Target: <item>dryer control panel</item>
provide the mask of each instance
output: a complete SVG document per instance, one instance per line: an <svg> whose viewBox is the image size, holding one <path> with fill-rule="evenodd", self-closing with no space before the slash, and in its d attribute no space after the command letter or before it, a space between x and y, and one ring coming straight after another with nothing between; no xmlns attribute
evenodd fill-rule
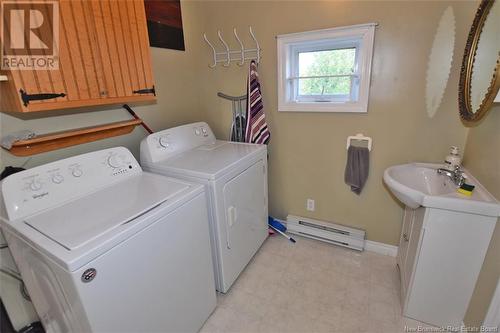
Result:
<svg viewBox="0 0 500 333"><path fill-rule="evenodd" d="M142 140L140 147L140 155L141 163L149 164L161 161L178 154L202 145L215 143L216 139L208 124L204 122L198 122L164 130L159 132L154 133Z"/></svg>
<svg viewBox="0 0 500 333"><path fill-rule="evenodd" d="M116 147L72 157L32 168L9 176L3 180L1 184L5 207L7 211L8 219L13 220L30 215L93 192L100 188L107 186L117 181L122 180L142 172L141 168L136 160L129 150L123 147Z"/></svg>

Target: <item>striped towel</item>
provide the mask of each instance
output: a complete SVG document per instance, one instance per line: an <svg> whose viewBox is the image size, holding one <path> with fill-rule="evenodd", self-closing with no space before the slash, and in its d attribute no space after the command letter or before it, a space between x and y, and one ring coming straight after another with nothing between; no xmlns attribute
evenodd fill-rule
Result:
<svg viewBox="0 0 500 333"><path fill-rule="evenodd" d="M252 60L250 64L247 86L248 87L247 96L247 109L246 120L245 141L249 143L266 144L270 141L270 133L265 118L265 114L263 109L263 105L259 80L256 61Z"/></svg>

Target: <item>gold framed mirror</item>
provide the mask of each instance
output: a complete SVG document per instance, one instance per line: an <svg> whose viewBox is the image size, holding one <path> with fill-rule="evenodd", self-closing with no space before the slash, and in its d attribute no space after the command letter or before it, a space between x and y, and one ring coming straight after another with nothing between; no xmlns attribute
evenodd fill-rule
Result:
<svg viewBox="0 0 500 333"><path fill-rule="evenodd" d="M467 125L471 126L485 116L491 107L500 87L500 0L482 0L477 11L469 33L464 53L459 83L459 110L462 121Z"/></svg>

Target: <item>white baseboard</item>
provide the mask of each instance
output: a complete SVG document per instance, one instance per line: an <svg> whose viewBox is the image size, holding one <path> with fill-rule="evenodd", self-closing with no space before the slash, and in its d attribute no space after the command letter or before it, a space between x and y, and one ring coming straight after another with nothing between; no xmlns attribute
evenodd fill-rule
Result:
<svg viewBox="0 0 500 333"><path fill-rule="evenodd" d="M389 256L396 257L398 252L398 247L396 246L378 242L367 240L365 242L365 250L367 251Z"/></svg>

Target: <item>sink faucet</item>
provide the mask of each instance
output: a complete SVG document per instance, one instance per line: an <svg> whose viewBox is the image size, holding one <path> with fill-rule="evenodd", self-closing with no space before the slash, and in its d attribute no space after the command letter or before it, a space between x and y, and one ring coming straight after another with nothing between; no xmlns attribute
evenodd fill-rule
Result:
<svg viewBox="0 0 500 333"><path fill-rule="evenodd" d="M460 166L459 165L455 166L454 171L451 171L447 169L441 168L437 169L437 173L441 175L444 175L451 179L454 184L459 187L465 183L465 178L462 171Z"/></svg>

